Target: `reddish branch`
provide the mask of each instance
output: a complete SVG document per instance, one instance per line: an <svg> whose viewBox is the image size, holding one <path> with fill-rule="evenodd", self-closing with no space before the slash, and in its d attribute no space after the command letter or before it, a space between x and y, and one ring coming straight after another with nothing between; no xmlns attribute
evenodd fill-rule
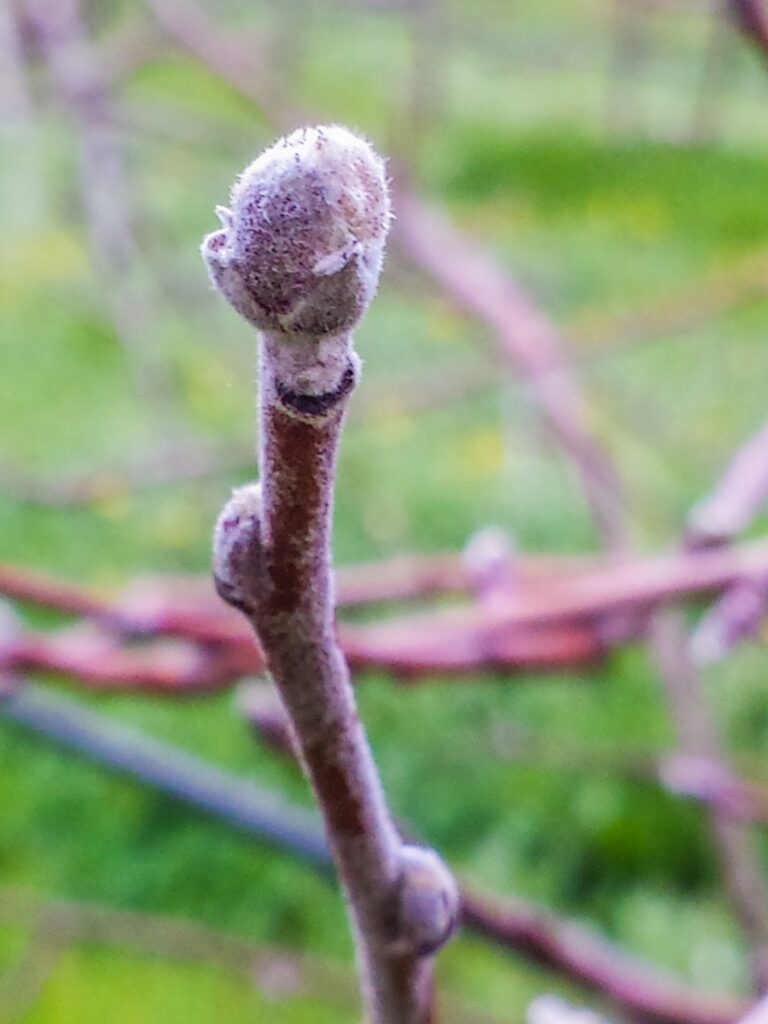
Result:
<svg viewBox="0 0 768 1024"><path fill-rule="evenodd" d="M582 668L597 661L607 651L606 624L618 609L632 613L633 628L641 628L643 615L662 604L710 594L768 575L768 542L758 541L720 550L691 551L620 562L598 562L565 558L563 574L557 571L558 560L543 558L521 559L517 572L518 586L513 593L496 594L483 603L403 615L368 625L345 624L339 627L340 644L354 670L382 669L402 677ZM158 689L173 692L217 687L243 676L263 671L264 660L239 616L217 606L196 581L174 585L149 580L113 603L86 591L26 570L0 566L0 593L17 600L91 619L109 634L150 638L173 637L201 648L162 654ZM89 640L67 633L26 635L21 649L6 647L1 660L7 666L103 680L106 685L151 688L154 671L151 649L124 652L112 642ZM432 559L405 559L341 572L338 591L343 602L353 604L416 596L462 585L466 574L458 557L438 555Z"/></svg>
<svg viewBox="0 0 768 1024"><path fill-rule="evenodd" d="M756 47L764 59L768 62L768 11L763 0L728 0L731 11L738 26L746 36Z"/></svg>
<svg viewBox="0 0 768 1024"><path fill-rule="evenodd" d="M506 275L438 212L409 190L402 187L398 193L398 216L395 226L395 237L413 259L431 274L462 309L483 321L493 331L499 351L512 367L519 368L536 397L548 424L579 470L584 489L606 544L615 551L625 543L626 535L619 482L600 444L589 427L588 411L563 357L555 327L532 303L516 283Z"/></svg>
<svg viewBox="0 0 768 1024"><path fill-rule="evenodd" d="M462 906L465 924L505 948L518 952L528 960L557 971L583 987L605 996L633 1019L648 1024L734 1024L748 1008L747 1002L731 996L694 992L652 968L631 958L584 928L562 921L554 915L516 900L503 901L475 895L464 890Z"/></svg>
<svg viewBox="0 0 768 1024"><path fill-rule="evenodd" d="M748 1005L736 997L695 992L651 967L623 953L610 943L583 928L522 900L482 896L461 885L462 915L465 926L532 962L563 975L580 986L606 997L633 1019L649 1024L733 1024ZM295 758L294 744L285 716L267 691L246 692L242 707L260 741L285 757ZM706 800L723 798L722 786L728 785L730 805L735 812L746 807L742 799L749 784L733 779L715 781L711 770L707 780L705 766L676 764L669 762L670 783L696 791L687 793ZM762 795L763 806L768 805L768 800Z"/></svg>

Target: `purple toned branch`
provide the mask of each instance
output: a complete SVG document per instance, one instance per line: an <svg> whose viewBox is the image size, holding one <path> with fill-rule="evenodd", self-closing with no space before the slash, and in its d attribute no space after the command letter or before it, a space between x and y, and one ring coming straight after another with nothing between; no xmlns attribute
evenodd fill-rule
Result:
<svg viewBox="0 0 768 1024"><path fill-rule="evenodd" d="M736 23L749 40L754 44L764 59L768 62L768 11L763 0L728 0L729 6Z"/></svg>
<svg viewBox="0 0 768 1024"><path fill-rule="evenodd" d="M731 540L745 529L768 502L768 420L736 453L729 463L712 492L696 505L690 513L687 526L687 542L690 546L697 547L719 544Z"/></svg>
<svg viewBox="0 0 768 1024"><path fill-rule="evenodd" d="M360 372L351 334L376 289L390 213L383 165L367 144L341 128L302 129L271 147L242 174L232 192L232 210L219 209L223 229L205 238L203 252L212 280L237 311L261 332L260 411L260 484L237 490L218 521L214 544L214 572L221 597L245 614L259 638L270 670L288 712L304 766L321 808L353 923L362 978L363 998L372 1024L426 1024L434 1020L431 958L454 930L458 896L450 874L433 851L403 844L388 811L376 767L355 708L348 670L335 636L330 537L336 458L347 401Z"/></svg>
<svg viewBox="0 0 768 1024"><path fill-rule="evenodd" d="M168 427L168 401L173 389L157 350L150 323L148 290L138 276L140 263L129 204L129 190L122 148L115 123L109 76L101 65L97 49L90 39L83 18L79 0L22 0L49 68L56 95L63 103L73 122L79 153L80 192L89 232L94 267L101 278L106 306L120 341L124 344L138 387Z"/></svg>
<svg viewBox="0 0 768 1024"><path fill-rule="evenodd" d="M524 958L554 971L609 1000L633 1019L649 1024L732 1024L747 1007L735 997L693 992L649 966L634 959L601 938L541 908L518 899L481 896L462 884L461 894L463 923L466 927ZM291 758L296 757L294 741L286 720L276 707L268 692L250 687L244 694L241 706L258 738L276 752ZM680 776L691 774L681 770Z"/></svg>
<svg viewBox="0 0 768 1024"><path fill-rule="evenodd" d="M195 806L260 839L265 838L325 871L329 860L320 835L307 826L303 815L256 787L164 744L147 738L91 710L22 684L0 708L3 714L85 757L119 770ZM516 899L500 900L463 892L464 924L499 946L554 971L587 990L605 995L632 1019L645 1024L733 1024L748 1010L748 1004L737 997L691 990L660 971L633 958L597 935L548 911ZM186 935L187 946L195 948L194 936Z"/></svg>
<svg viewBox="0 0 768 1024"><path fill-rule="evenodd" d="M739 1024L768 1024L768 998L764 998L755 1006L740 1020Z"/></svg>
<svg viewBox="0 0 768 1024"><path fill-rule="evenodd" d="M578 469L584 489L606 545L613 550L620 550L627 540L620 485L606 456L588 424L587 408L565 363L554 325L537 309L514 281L501 272L493 262L450 224L443 216L408 189L401 187L398 193L398 214L395 238L411 257L431 274L461 307L484 322L494 333L501 356L512 366L519 368L536 397L549 426Z"/></svg>

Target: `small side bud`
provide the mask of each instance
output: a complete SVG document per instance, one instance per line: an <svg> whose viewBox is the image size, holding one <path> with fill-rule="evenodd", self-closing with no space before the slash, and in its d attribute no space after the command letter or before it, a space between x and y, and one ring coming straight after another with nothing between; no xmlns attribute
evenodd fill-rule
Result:
<svg viewBox="0 0 768 1024"><path fill-rule="evenodd" d="M204 238L202 253L212 281L239 313L262 330L320 338L348 331L361 319L377 288L391 213L384 163L368 143L341 126L302 128L283 138L255 159L237 179L231 194L231 208L217 207L221 229Z"/></svg>
<svg viewBox="0 0 768 1024"><path fill-rule="evenodd" d="M434 850L417 846L407 845L402 848L402 869L399 882L395 922L395 936L389 951L394 955L411 955L428 956L438 951L451 937L458 922L460 907L459 891L452 873Z"/></svg>
<svg viewBox="0 0 768 1024"><path fill-rule="evenodd" d="M222 599L240 611L250 612L253 608L252 594L258 589L258 578L260 570L260 555L261 487L259 483L253 483L234 490L230 499L221 512L215 527L213 542L213 569L216 588Z"/></svg>

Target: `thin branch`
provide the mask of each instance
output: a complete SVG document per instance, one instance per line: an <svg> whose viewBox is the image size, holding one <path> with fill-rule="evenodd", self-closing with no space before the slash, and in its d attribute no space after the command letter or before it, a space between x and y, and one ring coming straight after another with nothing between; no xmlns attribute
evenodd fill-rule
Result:
<svg viewBox="0 0 768 1024"><path fill-rule="evenodd" d="M627 540L620 484L602 448L589 426L587 407L573 381L572 375L560 350L556 328L530 301L520 288L434 208L429 206L409 189L401 187L398 192L398 211L395 238L411 257L432 275L459 306L486 323L493 332L501 355L512 366L520 369L537 400L551 429L578 469L584 490L606 544L610 550L619 550Z"/></svg>
<svg viewBox="0 0 768 1024"><path fill-rule="evenodd" d="M336 462L346 405L361 370L351 335L376 290L390 214L383 164L366 142L336 126L298 130L259 156L239 178L232 192L232 210L218 209L223 229L206 237L202 250L213 282L236 310L260 331L260 484L237 490L219 518L214 539L214 570L219 594L245 616L255 632L292 723L304 767L320 806L353 926L366 1011L373 1024L426 1024L435 1020L431 956L449 939L455 925L458 899L453 879L434 851L403 844L391 818L373 757L355 706L348 668L336 641L330 541Z"/></svg>
<svg viewBox="0 0 768 1024"><path fill-rule="evenodd" d="M731 12L737 25L748 39L752 42L766 62L768 62L768 11L763 0L728 0Z"/></svg>
<svg viewBox="0 0 768 1024"><path fill-rule="evenodd" d="M63 899L50 900L30 891L7 886L0 888L0 924L14 925L32 919L43 939L52 935L56 944L110 946L148 956L203 966L217 965L242 977L273 999L302 995L336 1004L347 1010L355 999L356 987L352 973L331 961L282 948L258 944L188 919ZM16 991L19 981L24 982L23 998L13 1004L15 1020L22 1005L32 1003L43 977L49 941L41 948L37 933L25 958L29 965L20 963L0 980L0 992ZM450 999L442 1002L446 1024L502 1024L498 1018ZM20 975L22 966L28 974L35 971L28 981ZM0 1014L10 1005L3 1002Z"/></svg>
<svg viewBox="0 0 768 1024"><path fill-rule="evenodd" d="M122 148L115 128L109 76L103 69L96 46L90 40L78 0L22 0L48 65L56 94L71 115L79 152L80 189L82 205L86 215L94 266L101 278L107 309L126 352L141 392L166 421L172 385L159 359L148 312L149 296L144 284L139 289L137 273L140 263L129 201L129 190Z"/></svg>
<svg viewBox="0 0 768 1024"><path fill-rule="evenodd" d="M768 1024L768 998L765 998L752 1008L738 1024Z"/></svg>
<svg viewBox="0 0 768 1024"><path fill-rule="evenodd" d="M290 810L284 799L157 740L149 740L132 729L58 695L27 684L20 685L0 700L0 715L95 762L110 767L215 816L243 832L274 844L328 874L331 862L320 829L307 824L306 812ZM462 899L464 924L501 947L558 973L588 991L606 995L618 1007L645 1024L735 1024L749 1006L737 997L695 992L652 967L634 959L581 926L563 921L556 915L521 900L479 896L464 889Z"/></svg>
<svg viewBox="0 0 768 1024"><path fill-rule="evenodd" d="M694 506L689 516L687 526L687 542L692 546L703 546L730 541L745 529L763 509L768 501L768 420L736 452L729 460L725 470L710 493Z"/></svg>

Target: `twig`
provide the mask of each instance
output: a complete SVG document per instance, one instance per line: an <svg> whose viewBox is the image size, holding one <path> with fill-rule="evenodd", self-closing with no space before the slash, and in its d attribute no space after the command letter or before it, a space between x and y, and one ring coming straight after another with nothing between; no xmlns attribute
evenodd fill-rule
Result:
<svg viewBox="0 0 768 1024"><path fill-rule="evenodd" d="M0 977L0 1024L14 1024L25 1017L34 1005L67 948L67 937L60 933L50 915L42 908L38 913L38 919L28 938L25 951ZM11 923L18 924L18 917Z"/></svg>
<svg viewBox="0 0 768 1024"><path fill-rule="evenodd" d="M768 62L768 13L763 0L728 0L735 22L745 35L755 46L763 58Z"/></svg>
<svg viewBox="0 0 768 1024"><path fill-rule="evenodd" d="M327 874L331 862L320 829L305 828L306 812L293 811L284 817L285 801L158 740L150 740L90 709L28 684L21 684L0 700L0 715L103 765L111 767L208 813L248 834L272 842ZM646 1024L733 1024L747 1011L747 1004L736 997L695 992L669 978L665 974L630 957L587 930L521 900L481 897L463 890L463 916L466 926L498 945L557 972L587 990L604 994L616 1005ZM303 826L296 832L297 814Z"/></svg>
<svg viewBox="0 0 768 1024"><path fill-rule="evenodd" d="M739 1024L768 1024L768 997L762 1000L743 1017Z"/></svg>
<svg viewBox="0 0 768 1024"><path fill-rule="evenodd" d="M193 756L142 735L128 727L52 693L27 685L20 685L0 699L0 713L9 719L50 737L90 759L105 763L183 801L212 814L234 826L305 859L326 870L330 870L330 858L313 814L292 806L276 794L248 781L236 780L229 774L206 764Z"/></svg>
<svg viewBox="0 0 768 1024"><path fill-rule="evenodd" d="M632 639L648 611L661 605L763 580L768 574L768 541L756 541L721 550L690 551L615 563L575 559L521 559L517 566L518 584L514 593L496 593L488 603L411 614L368 625L342 624L338 633L343 651L355 671L378 667L405 678L440 675L584 667L601 658L610 643L605 632L615 612L629 613L629 627L623 633L613 632L610 642ZM169 693L202 691L263 670L265 661L239 619L214 607L189 581L174 588L152 580L135 587L116 603L27 570L0 566L0 594L94 620L102 629L129 637L178 638L201 646L202 650L168 648L155 659L150 651L124 651L106 637L84 634L26 634L1 651L5 668L53 671L115 686L154 686ZM339 573L339 604L351 607L393 599L401 600L466 586L465 573L455 555L423 560L401 560Z"/></svg>
<svg viewBox="0 0 768 1024"><path fill-rule="evenodd" d="M72 117L79 149L80 187L83 208L86 214L94 265L102 280L107 309L126 351L142 394L152 402L152 408L168 422L167 413L172 387L159 358L148 311L149 296L145 287L137 288L137 271L140 264L129 205L129 192L122 151L115 128L109 79L101 66L97 50L90 40L82 17L79 0L23 0L49 67L57 96L62 100Z"/></svg>
<svg viewBox="0 0 768 1024"><path fill-rule="evenodd" d="M435 209L428 205L407 188L401 187L398 192L398 214L395 237L413 259L432 274L459 305L488 325L494 333L500 354L509 364L520 369L543 411L548 424L579 470L583 487L605 543L612 550L621 550L627 539L620 485L601 446L588 425L587 408L574 384L559 348L556 329L533 305L517 284L501 272L482 252L463 236Z"/></svg>
<svg viewBox="0 0 768 1024"><path fill-rule="evenodd" d="M146 5L166 32L177 42L190 51L236 89L258 105L265 105L281 126L294 126L302 121L304 116L286 97L283 91L272 89L270 69L270 53L262 40L251 36L245 43L239 34L223 32L216 22L207 17L201 5L191 4L181 0L145 0Z"/></svg>
<svg viewBox="0 0 768 1024"><path fill-rule="evenodd" d="M729 460L728 465L711 492L693 508L689 516L686 531L688 544L692 546L704 546L723 543L731 540L745 529L768 502L768 420L751 436Z"/></svg>
<svg viewBox="0 0 768 1024"><path fill-rule="evenodd" d="M338 127L299 130L261 155L240 177L232 193L232 211L219 209L223 229L205 238L203 252L213 281L239 313L261 331L260 414L260 465L263 491L256 485L237 491L219 519L214 542L214 569L220 595L245 615L257 635L295 731L304 766L318 799L354 926L364 1002L372 1024L426 1024L434 1020L431 957L449 938L456 920L457 894L452 878L434 851L403 845L389 814L379 777L355 707L347 666L335 640L330 535L336 458L346 404L360 371L351 335L376 289L390 213L383 164L365 142Z"/></svg>

